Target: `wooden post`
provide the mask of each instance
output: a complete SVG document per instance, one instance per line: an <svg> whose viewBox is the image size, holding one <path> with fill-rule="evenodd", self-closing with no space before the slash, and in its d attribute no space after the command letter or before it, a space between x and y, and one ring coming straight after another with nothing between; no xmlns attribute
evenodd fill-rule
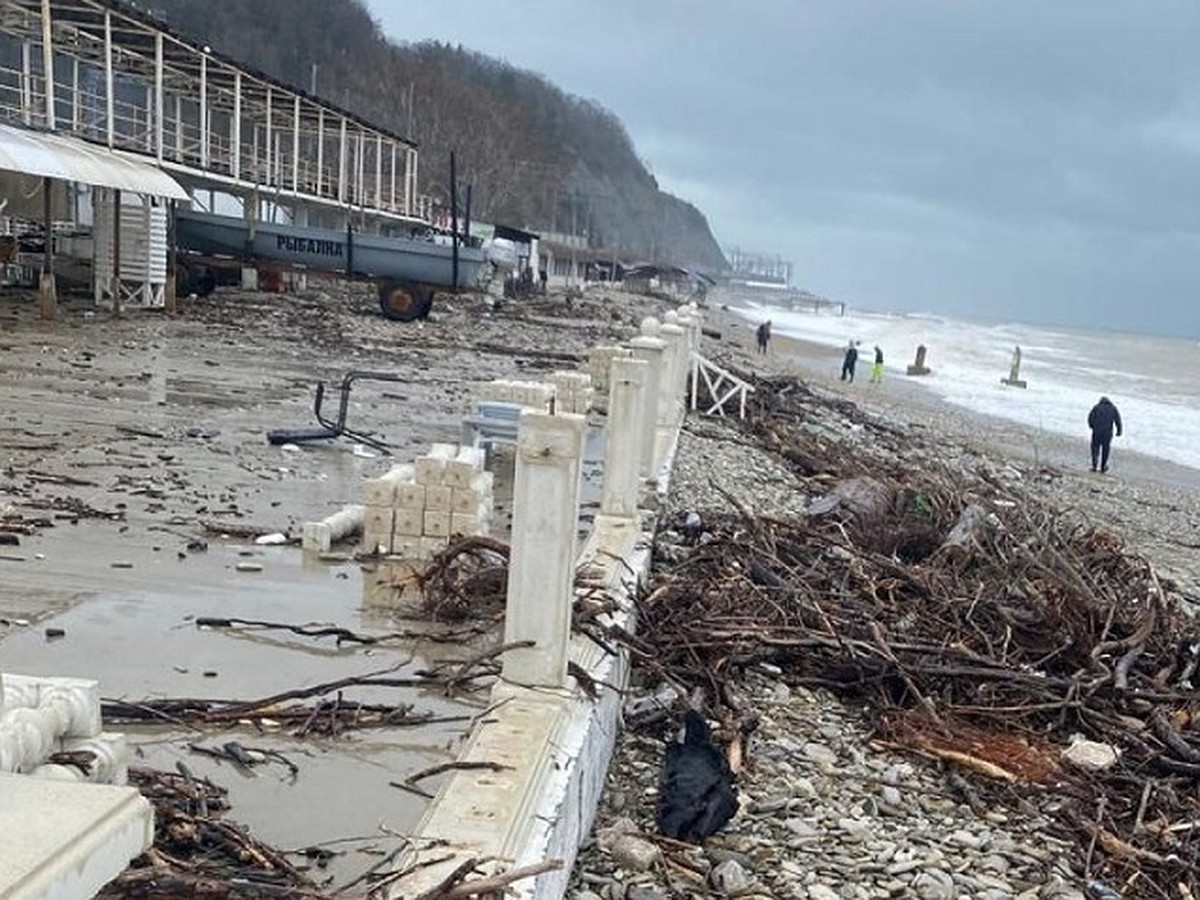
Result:
<svg viewBox="0 0 1200 900"><path fill-rule="evenodd" d="M39 282L39 299L38 303L39 317L44 320L54 320L57 316L57 302L55 278L53 270L52 189L52 179L45 176L42 181L44 230L45 238L42 270Z"/></svg>
<svg viewBox="0 0 1200 900"><path fill-rule="evenodd" d="M452 271L453 291L457 294L459 278L459 254L457 208L456 155L452 150L450 157L450 188L452 243Z"/></svg>
<svg viewBox="0 0 1200 900"><path fill-rule="evenodd" d="M120 318L123 314L121 291L121 217L122 195L120 189L114 189L113 194L114 199L113 218L113 275L111 285L114 317Z"/></svg>
<svg viewBox="0 0 1200 900"><path fill-rule="evenodd" d="M167 243L168 255L167 280L164 289L164 304L166 312L172 316L176 315L178 310L177 303L177 249L176 216L177 202L173 199L169 199L167 210Z"/></svg>

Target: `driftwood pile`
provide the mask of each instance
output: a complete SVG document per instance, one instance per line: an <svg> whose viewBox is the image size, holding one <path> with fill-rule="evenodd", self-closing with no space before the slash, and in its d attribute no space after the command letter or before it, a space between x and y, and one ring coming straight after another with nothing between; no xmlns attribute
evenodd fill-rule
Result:
<svg viewBox="0 0 1200 900"><path fill-rule="evenodd" d="M738 669L771 663L792 684L827 687L871 704L881 739L971 771L987 786L1044 801L1078 837L1080 876L1099 879L1131 896L1188 896L1200 890L1200 698L1193 686L1200 654L1200 626L1146 561L1123 547L1119 539L1045 506L1020 482L1005 483L983 466L952 468L913 462L911 438L844 405L824 401L796 382L778 380L758 384L757 409L746 426L766 447L774 447L811 486L814 498L802 520L777 521L748 510L665 532L666 537L694 546L671 568L660 571L640 606L634 659L644 678L707 689L743 727L754 715L739 706L735 682ZM849 417L872 434L851 454L830 436L830 425ZM1081 737L1100 745L1098 762L1062 752Z"/></svg>
<svg viewBox="0 0 1200 900"><path fill-rule="evenodd" d="M274 898L278 900L305 900L321 896L307 875L276 850L255 839L241 827L223 818L228 806L225 789L182 769L178 774L148 769L130 769L130 783L152 802L155 812L155 845L100 893L101 900L129 900L133 898L191 897L207 900L239 900L243 898Z"/></svg>

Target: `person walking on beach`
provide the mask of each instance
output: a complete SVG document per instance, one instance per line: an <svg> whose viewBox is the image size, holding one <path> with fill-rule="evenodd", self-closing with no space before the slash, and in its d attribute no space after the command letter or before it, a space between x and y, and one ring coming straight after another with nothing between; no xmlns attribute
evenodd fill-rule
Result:
<svg viewBox="0 0 1200 900"><path fill-rule="evenodd" d="M843 361L841 373L841 380L846 381L853 382L858 355L857 347L855 342L851 341L846 349Z"/></svg>
<svg viewBox="0 0 1200 900"><path fill-rule="evenodd" d="M1121 436L1123 428L1121 418L1118 409L1106 396L1102 396L1099 401L1091 410L1088 416L1088 424L1091 430L1091 471L1097 471L1098 462L1100 472L1107 472L1111 443L1115 429L1116 436Z"/></svg>
<svg viewBox="0 0 1200 900"><path fill-rule="evenodd" d="M759 353L764 354L768 353L768 348L771 336L771 321L767 320L759 325L757 331L757 347Z"/></svg>
<svg viewBox="0 0 1200 900"><path fill-rule="evenodd" d="M877 344L874 348L875 355L870 377L870 383L882 383L883 367L884 362L883 353L880 347Z"/></svg>

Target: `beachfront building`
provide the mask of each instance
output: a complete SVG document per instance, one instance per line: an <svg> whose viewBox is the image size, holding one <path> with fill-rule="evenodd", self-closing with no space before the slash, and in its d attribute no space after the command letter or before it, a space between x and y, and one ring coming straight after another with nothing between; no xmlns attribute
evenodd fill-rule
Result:
<svg viewBox="0 0 1200 900"><path fill-rule="evenodd" d="M117 0L0 0L0 203L0 231L13 237L6 273L11 277L41 270L44 314L53 314L55 247L92 263L97 298L160 306L166 299L169 215L173 203L183 202L201 210L250 219L393 233L425 224L430 203L417 192L418 158L415 143L314 95L281 82L177 34L138 8ZM37 195L32 210L17 201Z"/></svg>

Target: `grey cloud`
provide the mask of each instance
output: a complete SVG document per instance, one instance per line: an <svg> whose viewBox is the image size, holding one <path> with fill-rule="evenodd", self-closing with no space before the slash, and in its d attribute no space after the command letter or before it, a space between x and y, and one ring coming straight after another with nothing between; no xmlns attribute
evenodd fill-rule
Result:
<svg viewBox="0 0 1200 900"><path fill-rule="evenodd" d="M894 0L887 2L756 0L531 1L514 14L490 3L376 0L371 5L394 37L451 39L542 73L567 90L597 99L622 118L663 185L703 208L721 241L794 257L799 281L824 293L881 307L936 309L1145 328L1147 302L1161 327L1200 333L1200 319L1192 310L1200 263L1200 114L1200 3L1159 0L1005 0ZM1131 294L1146 297L1137 316L1128 311Z"/></svg>

